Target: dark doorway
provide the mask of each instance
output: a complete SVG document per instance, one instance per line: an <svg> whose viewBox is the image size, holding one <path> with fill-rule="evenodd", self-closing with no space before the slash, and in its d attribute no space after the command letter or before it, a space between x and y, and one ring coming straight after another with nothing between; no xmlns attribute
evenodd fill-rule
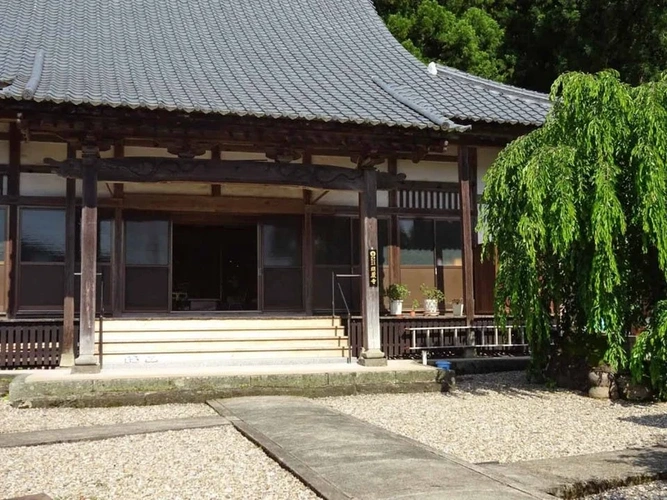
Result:
<svg viewBox="0 0 667 500"><path fill-rule="evenodd" d="M177 311L241 311L258 309L257 276L258 263L257 256L257 229L255 225L232 226L222 226L173 225L173 275L172 310Z"/></svg>

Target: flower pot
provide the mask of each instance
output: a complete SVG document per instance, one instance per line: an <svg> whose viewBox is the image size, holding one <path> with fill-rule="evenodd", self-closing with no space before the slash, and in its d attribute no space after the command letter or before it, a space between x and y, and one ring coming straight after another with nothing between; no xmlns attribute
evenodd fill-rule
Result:
<svg viewBox="0 0 667 500"><path fill-rule="evenodd" d="M410 316L412 317L416 317L416 313L415 310L411 310L410 312Z"/></svg>
<svg viewBox="0 0 667 500"><path fill-rule="evenodd" d="M402 314L402 309L403 301L401 300L391 300L390 303L390 311L391 315L395 315L397 316Z"/></svg>
<svg viewBox="0 0 667 500"><path fill-rule="evenodd" d="M425 299L424 302L424 314L428 316L435 316L439 315L438 301L435 299Z"/></svg>
<svg viewBox="0 0 667 500"><path fill-rule="evenodd" d="M453 315L456 316L463 316L463 313L464 307L463 303L453 303Z"/></svg>

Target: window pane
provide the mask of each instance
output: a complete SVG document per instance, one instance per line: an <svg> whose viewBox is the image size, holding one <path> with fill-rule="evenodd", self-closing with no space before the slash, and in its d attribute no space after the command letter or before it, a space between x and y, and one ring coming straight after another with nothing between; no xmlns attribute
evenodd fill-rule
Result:
<svg viewBox="0 0 667 500"><path fill-rule="evenodd" d="M113 225L113 221L109 220L99 220L98 237L98 262L111 262L112 244Z"/></svg>
<svg viewBox="0 0 667 500"><path fill-rule="evenodd" d="M168 265L169 261L169 221L126 221L126 265Z"/></svg>
<svg viewBox="0 0 667 500"><path fill-rule="evenodd" d="M461 225L460 221L436 221L436 257L438 266L462 266L462 244Z"/></svg>
<svg viewBox="0 0 667 500"><path fill-rule="evenodd" d="M64 262L65 248L65 210L49 209L22 209L20 219L21 258L22 262Z"/></svg>
<svg viewBox="0 0 667 500"><path fill-rule="evenodd" d="M345 217L313 217L313 240L316 265L350 265L351 253L350 219Z"/></svg>
<svg viewBox="0 0 667 500"><path fill-rule="evenodd" d="M5 253L6 231L6 223L7 213L5 207L1 207L0 210L0 261L4 262L5 258Z"/></svg>
<svg viewBox="0 0 667 500"><path fill-rule="evenodd" d="M272 223L263 224L263 251L264 267L300 267L302 254L301 241L301 220L289 220Z"/></svg>
<svg viewBox="0 0 667 500"><path fill-rule="evenodd" d="M434 266L434 244L433 221L424 219L399 219L401 265L423 265Z"/></svg>

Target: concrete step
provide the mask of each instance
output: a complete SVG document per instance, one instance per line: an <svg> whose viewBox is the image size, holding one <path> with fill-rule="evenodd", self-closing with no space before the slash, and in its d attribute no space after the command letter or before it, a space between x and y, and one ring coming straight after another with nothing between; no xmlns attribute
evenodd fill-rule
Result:
<svg viewBox="0 0 667 500"><path fill-rule="evenodd" d="M328 317L278 318L229 318L181 319L176 317L164 319L104 319L104 331L146 332L150 331L163 332L174 331L178 332L189 331L199 332L204 331L241 331L245 330L258 331L268 330L311 329L337 327L342 325L340 319ZM99 330L99 321L95 327Z"/></svg>
<svg viewBox="0 0 667 500"><path fill-rule="evenodd" d="M278 350L325 349L338 349L347 346L347 338L341 337L325 338L271 339L247 341L221 341L213 342L209 341L193 342L150 342L120 343L104 343L104 353L115 353L166 353L189 352L230 352L263 351L270 354Z"/></svg>
<svg viewBox="0 0 667 500"><path fill-rule="evenodd" d="M286 339L343 337L346 333L343 327L332 327L324 328L320 327L293 329L237 330L161 331L157 330L141 331L108 331L105 323L103 337L105 343L114 342L161 342L184 341L215 341L238 340ZM95 340L99 341L99 332L97 332Z"/></svg>

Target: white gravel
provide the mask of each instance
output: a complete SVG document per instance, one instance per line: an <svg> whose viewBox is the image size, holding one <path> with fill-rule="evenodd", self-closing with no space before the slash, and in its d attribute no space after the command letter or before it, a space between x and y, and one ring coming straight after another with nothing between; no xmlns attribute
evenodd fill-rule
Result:
<svg viewBox="0 0 667 500"><path fill-rule="evenodd" d="M596 400L568 391L552 390L526 383L524 372L470 376L457 380L458 388L454 393L386 394L339 397L315 400L330 407L475 463L491 461L506 462L577 455L652 445L663 441L667 435L667 403L653 404L633 404Z"/></svg>
<svg viewBox="0 0 667 500"><path fill-rule="evenodd" d="M0 449L0 498L32 494L43 492L55 499L83 500L88 499L171 499L268 499L317 499L316 495L230 426L216 428L181 431L119 438L102 441L21 448Z"/></svg>
<svg viewBox="0 0 667 500"><path fill-rule="evenodd" d="M15 432L21 432L82 426L104 425L142 421L207 416L217 415L209 406L202 404L171 404L155 406L141 406L106 408L81 408L18 409L12 407L5 401L0 400L0 434Z"/></svg>
<svg viewBox="0 0 667 500"><path fill-rule="evenodd" d="M663 481L658 481L646 484L615 489L599 494L583 497L583 500L654 500L667 498L667 482Z"/></svg>

